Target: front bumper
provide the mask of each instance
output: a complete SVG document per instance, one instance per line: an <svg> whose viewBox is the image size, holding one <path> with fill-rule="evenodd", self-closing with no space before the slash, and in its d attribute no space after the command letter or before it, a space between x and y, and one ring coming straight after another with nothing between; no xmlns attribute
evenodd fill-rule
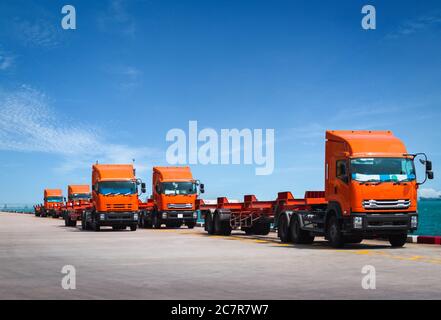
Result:
<svg viewBox="0 0 441 320"><path fill-rule="evenodd" d="M133 225L137 225L139 213L137 212L97 212L96 221L99 226L113 226L124 225L128 226Z"/></svg>
<svg viewBox="0 0 441 320"><path fill-rule="evenodd" d="M192 210L185 211L181 211L175 210L177 211L163 211L158 213L158 217L163 221L179 221L177 220L186 221L196 221L197 219L197 211L190 211Z"/></svg>
<svg viewBox="0 0 441 320"><path fill-rule="evenodd" d="M343 233L358 234L371 234L376 235L412 232L417 229L418 219L418 215L416 212L380 213L359 213L353 212L350 217L343 219ZM416 218L416 224L414 223Z"/></svg>

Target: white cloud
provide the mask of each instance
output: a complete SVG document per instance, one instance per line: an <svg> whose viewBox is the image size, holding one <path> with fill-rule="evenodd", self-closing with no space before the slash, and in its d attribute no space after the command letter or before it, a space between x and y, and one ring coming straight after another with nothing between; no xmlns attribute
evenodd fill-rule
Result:
<svg viewBox="0 0 441 320"><path fill-rule="evenodd" d="M386 38L392 39L410 35L432 28L441 26L441 16L432 14L432 15L421 16L413 20L409 20L400 25L397 29L387 35Z"/></svg>
<svg viewBox="0 0 441 320"><path fill-rule="evenodd" d="M418 191L418 193L419 197L428 198L440 198L441 196L441 191L438 191L432 188L423 188Z"/></svg>
<svg viewBox="0 0 441 320"><path fill-rule="evenodd" d="M12 92L0 92L0 150L7 150L23 152L37 152L53 154L61 157L63 161L58 170L65 172L73 171L78 168L87 168L98 159L102 163L130 163L132 159L136 159L138 169L142 171L149 167L151 161L159 158L161 154L158 150L146 147L135 147L123 144L117 144L107 141L100 129L89 126L75 124L71 121L60 117L49 107L49 99L42 93L27 86L22 86L19 90Z"/></svg>
<svg viewBox="0 0 441 320"><path fill-rule="evenodd" d="M112 32L117 33L131 37L135 36L136 30L136 23L134 17L128 12L127 7L126 1L122 0L111 0L106 11L98 17L98 25L101 31L108 32Z"/></svg>
<svg viewBox="0 0 441 320"><path fill-rule="evenodd" d="M15 57L5 52L0 50L0 71L4 71L12 67L14 63Z"/></svg>
<svg viewBox="0 0 441 320"><path fill-rule="evenodd" d="M27 21L23 21L19 20L14 23L16 37L26 46L31 47L48 47L50 48L55 47L60 44L61 31L57 29L54 25L45 20Z"/></svg>

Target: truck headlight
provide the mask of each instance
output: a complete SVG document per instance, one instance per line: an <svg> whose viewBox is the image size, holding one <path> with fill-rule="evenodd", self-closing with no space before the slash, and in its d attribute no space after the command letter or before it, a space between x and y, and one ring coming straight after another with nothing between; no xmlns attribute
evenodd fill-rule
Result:
<svg viewBox="0 0 441 320"><path fill-rule="evenodd" d="M418 226L418 217L416 216L411 216L411 228L417 228Z"/></svg>
<svg viewBox="0 0 441 320"><path fill-rule="evenodd" d="M353 225L354 229L361 229L363 226L363 217L354 217L353 220Z"/></svg>
<svg viewBox="0 0 441 320"><path fill-rule="evenodd" d="M135 220L138 220L138 213L135 213L133 216L134 221Z"/></svg>
<svg viewBox="0 0 441 320"><path fill-rule="evenodd" d="M162 213L162 219L166 219L167 217L167 213L163 212L165 213Z"/></svg>
<svg viewBox="0 0 441 320"><path fill-rule="evenodd" d="M105 220L105 214L100 214L100 220Z"/></svg>

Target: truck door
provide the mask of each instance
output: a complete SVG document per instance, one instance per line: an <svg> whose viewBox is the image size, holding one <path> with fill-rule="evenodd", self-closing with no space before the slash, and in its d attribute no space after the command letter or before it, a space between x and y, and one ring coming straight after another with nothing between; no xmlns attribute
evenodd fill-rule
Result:
<svg viewBox="0 0 441 320"><path fill-rule="evenodd" d="M335 163L336 173L335 171L336 179L334 179L334 183L332 191L334 194L334 199L340 204L342 211L342 215L350 215L350 181L349 166L348 159L337 159Z"/></svg>

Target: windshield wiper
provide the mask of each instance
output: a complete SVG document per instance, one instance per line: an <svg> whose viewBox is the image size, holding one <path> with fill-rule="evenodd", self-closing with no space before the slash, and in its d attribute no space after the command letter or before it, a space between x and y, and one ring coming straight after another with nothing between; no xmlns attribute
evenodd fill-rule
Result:
<svg viewBox="0 0 441 320"><path fill-rule="evenodd" d="M374 179L370 179L365 181L360 181L360 183L361 185L366 184L372 183L373 185L373 182L377 182L374 184L377 185L383 182L380 180Z"/></svg>

